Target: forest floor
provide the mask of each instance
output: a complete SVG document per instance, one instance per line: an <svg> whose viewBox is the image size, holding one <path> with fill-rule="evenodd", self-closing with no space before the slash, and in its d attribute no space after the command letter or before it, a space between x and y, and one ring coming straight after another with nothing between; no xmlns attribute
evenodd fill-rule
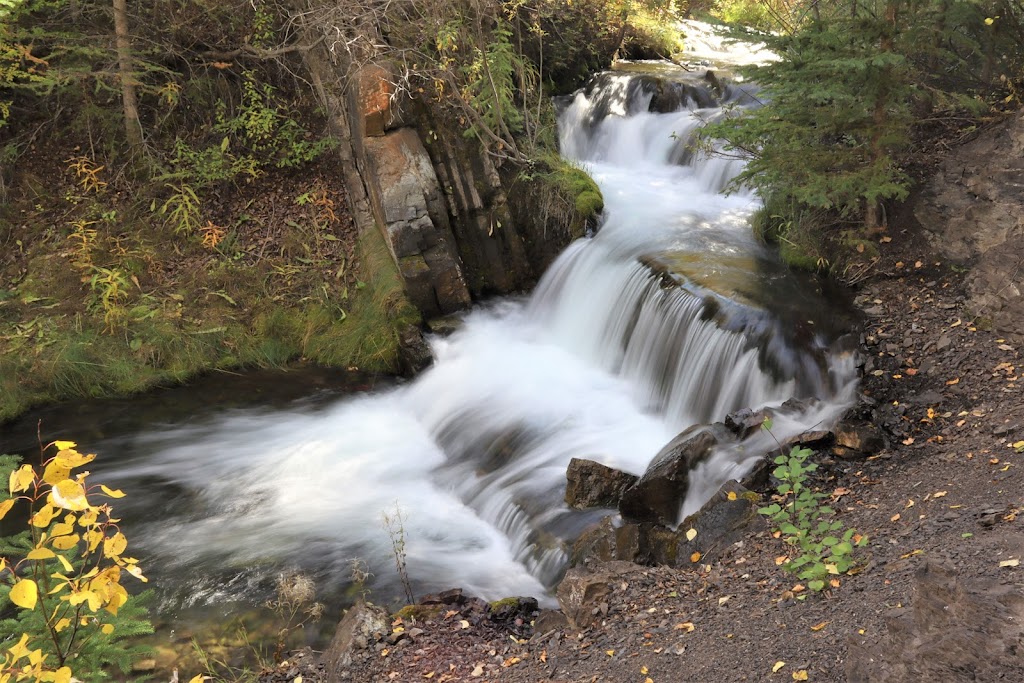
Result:
<svg viewBox="0 0 1024 683"><path fill-rule="evenodd" d="M840 577L839 586L818 594L805 590L777 564L790 548L766 531L749 537L712 563L687 570L616 563L598 569L611 575L606 614L596 626L580 631L560 628L534 633L520 625L500 626L487 619L468 619L456 609L421 623L394 622L395 630L421 629L391 645L386 640L356 651L344 676L353 681L668 682L697 681L1024 680L1024 661L1018 653L1024 600L1007 598L1024 584L1022 510L1024 506L1024 418L1020 351L967 316L961 273L925 251L919 225L894 225L879 244L881 257L872 276L861 283L855 295L865 314L861 352L867 360L860 390L889 441L887 449L863 461L822 460L819 483L846 526L868 536L861 572ZM883 670L903 667L904 677L883 678ZM318 680L311 669L303 680Z"/></svg>

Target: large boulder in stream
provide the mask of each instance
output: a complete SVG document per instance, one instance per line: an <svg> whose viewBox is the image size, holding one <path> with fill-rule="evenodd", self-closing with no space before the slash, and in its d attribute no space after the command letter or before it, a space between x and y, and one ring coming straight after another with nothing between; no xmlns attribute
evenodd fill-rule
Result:
<svg viewBox="0 0 1024 683"><path fill-rule="evenodd" d="M709 456L722 439L724 429L716 425L699 425L686 430L675 438L656 455L644 474L635 484L625 491L619 503L619 509L624 518L640 522L651 522L667 526L676 524L687 491L689 472Z"/></svg>
<svg viewBox="0 0 1024 683"><path fill-rule="evenodd" d="M567 481L565 501L568 506L575 509L584 509L598 507L616 508L624 492L638 482L638 477L587 459L572 458L566 473Z"/></svg>

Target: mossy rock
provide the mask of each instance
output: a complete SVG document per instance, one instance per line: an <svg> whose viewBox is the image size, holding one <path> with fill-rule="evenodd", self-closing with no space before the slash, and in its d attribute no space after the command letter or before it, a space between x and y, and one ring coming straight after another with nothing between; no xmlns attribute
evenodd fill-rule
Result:
<svg viewBox="0 0 1024 683"><path fill-rule="evenodd" d="M400 618L405 622L426 622L442 613L444 605L406 605L396 612L393 616L395 618Z"/></svg>

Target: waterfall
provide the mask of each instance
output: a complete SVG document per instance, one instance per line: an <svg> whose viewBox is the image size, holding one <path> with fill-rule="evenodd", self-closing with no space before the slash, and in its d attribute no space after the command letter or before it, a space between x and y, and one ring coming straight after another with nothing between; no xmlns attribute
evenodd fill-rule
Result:
<svg viewBox="0 0 1024 683"><path fill-rule="evenodd" d="M849 399L853 375L850 361L829 350L834 337L824 319L825 302L791 277L750 234L749 219L759 200L749 193L722 194L742 163L712 155L695 144L697 128L721 106L712 86L685 75L655 88L647 75L602 74L561 106L562 152L594 174L606 198L606 217L596 235L574 242L551 267L529 299L507 299L470 312L458 332L431 340L436 363L413 382L380 393L351 397L326 407L238 411L119 440L100 448L127 454L102 475L134 493L149 519L133 529L144 551L187 583L178 598L183 605L209 603L242 594L282 564L301 564L325 582L345 583L350 559L367 563L377 588L395 587L391 541L381 523L382 515L401 510L408 571L418 592L456 586L488 598L519 594L543 596L564 570L567 543L604 513L569 511L562 501L567 463L574 457L586 457L639 475L668 440L690 425L722 419L733 409L779 404L796 395L818 399L810 409L791 411L777 419L776 430L786 434L832 418ZM766 443L748 443L743 450L722 448L693 475L685 510L693 510L727 478L740 476ZM743 91L724 93L742 105Z"/></svg>

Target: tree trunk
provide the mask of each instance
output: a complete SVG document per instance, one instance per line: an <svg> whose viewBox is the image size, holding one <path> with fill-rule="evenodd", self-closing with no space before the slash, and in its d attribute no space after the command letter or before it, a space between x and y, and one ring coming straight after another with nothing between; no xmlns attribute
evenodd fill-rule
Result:
<svg viewBox="0 0 1024 683"><path fill-rule="evenodd" d="M870 145L873 163L879 163L888 152L881 143L885 129L889 122L888 110L891 74L891 66L885 66L879 78L880 83L873 108L872 121L874 128ZM885 11L885 25L879 46L882 53L894 52L897 17L896 0L888 0ZM880 219L879 203L877 199L866 199L865 227L869 233L883 231L885 227Z"/></svg>
<svg viewBox="0 0 1024 683"><path fill-rule="evenodd" d="M127 0L112 0L114 19L116 43L125 125L126 138L130 146L134 147L141 146L143 141L141 122L139 118L136 88L132 65L131 45L128 27Z"/></svg>

